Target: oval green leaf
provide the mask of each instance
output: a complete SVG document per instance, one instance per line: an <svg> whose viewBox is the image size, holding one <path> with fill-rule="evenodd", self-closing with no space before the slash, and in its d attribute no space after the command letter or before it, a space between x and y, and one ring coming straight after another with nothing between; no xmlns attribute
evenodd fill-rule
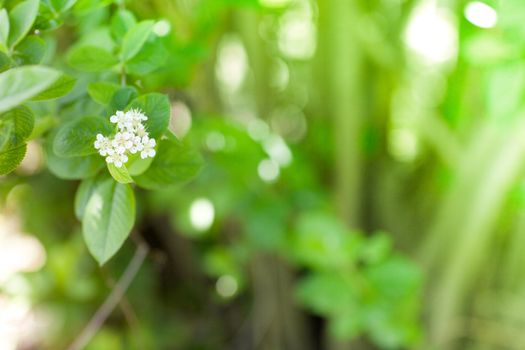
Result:
<svg viewBox="0 0 525 350"><path fill-rule="evenodd" d="M96 153L97 151L94 147L94 142L98 133L105 135L109 134L114 130L109 120L99 117L89 116L87 117L82 117L65 124L58 131L53 143L53 150L55 154L61 157L74 157L90 155Z"/></svg>
<svg viewBox="0 0 525 350"><path fill-rule="evenodd" d="M153 29L154 21L152 20L147 20L137 23L132 29L128 31L124 37L122 45L121 54L122 61L126 61L134 57L141 49L147 40Z"/></svg>
<svg viewBox="0 0 525 350"><path fill-rule="evenodd" d="M202 166L202 159L199 153L187 145L172 139L165 139L160 141L157 153L147 171L138 176L134 177L135 182L140 186L146 189L157 190L165 188L167 186L179 184L189 181L198 173Z"/></svg>
<svg viewBox="0 0 525 350"><path fill-rule="evenodd" d="M145 172L149 167L153 161L154 158L149 157L145 159L142 159L139 154L138 152L137 154L129 156L129 162L128 160L127 167L128 171L131 176L137 176Z"/></svg>
<svg viewBox="0 0 525 350"><path fill-rule="evenodd" d="M26 152L27 146L24 142L24 144L14 147L8 147L0 151L0 175L4 175L9 173L18 167L18 166L22 161Z"/></svg>
<svg viewBox="0 0 525 350"><path fill-rule="evenodd" d="M95 72L105 70L111 68L118 63L118 61L111 52L99 47L91 45L83 45L72 48L67 55L67 61L69 65L78 70L90 72Z"/></svg>
<svg viewBox="0 0 525 350"><path fill-rule="evenodd" d="M7 137L6 142L11 148L22 145L28 139L32 132L34 127L34 116L31 110L25 106L19 106L1 115L0 116L0 134Z"/></svg>
<svg viewBox="0 0 525 350"><path fill-rule="evenodd" d="M164 65L168 56L168 51L165 47L162 41L157 39L152 41L147 42L137 55L127 62L126 65L127 71L131 74L139 75L143 75L148 74L158 69Z"/></svg>
<svg viewBox="0 0 525 350"><path fill-rule="evenodd" d="M75 197L75 201L74 205L75 209L75 215L77 219L82 220L85 210L86 206L91 195L93 193L96 186L96 177L91 177L83 180L80 184L76 192Z"/></svg>
<svg viewBox="0 0 525 350"><path fill-rule="evenodd" d="M108 170L111 175L117 182L126 184L127 183L132 183L133 181L125 165L120 166L122 167L117 167L112 163L108 163L107 166Z"/></svg>
<svg viewBox="0 0 525 350"><path fill-rule="evenodd" d="M132 12L124 9L119 9L114 15L111 21L111 33L113 37L116 41L121 42L125 35L136 25L136 21L135 17Z"/></svg>
<svg viewBox="0 0 525 350"><path fill-rule="evenodd" d="M44 91L32 98L32 101L36 101L49 100L59 98L64 96L68 94L74 87L76 83L77 79L67 75L61 75L55 82Z"/></svg>
<svg viewBox="0 0 525 350"><path fill-rule="evenodd" d="M39 66L24 66L9 70L0 74L0 113L8 110L28 100L42 92L52 85L60 76L59 72L50 68Z"/></svg>
<svg viewBox="0 0 525 350"><path fill-rule="evenodd" d="M130 86L125 86L116 91L112 97L109 106L111 111L121 110L125 109L125 108L133 99L137 97L138 93L134 87Z"/></svg>
<svg viewBox="0 0 525 350"><path fill-rule="evenodd" d="M4 49L5 50L7 46L7 44L9 33L9 28L10 26L9 21L8 14L6 9L0 9L0 48Z"/></svg>
<svg viewBox="0 0 525 350"><path fill-rule="evenodd" d="M117 84L103 81L101 82L90 83L88 86L88 93L91 98L96 102L104 106L108 105L111 101L115 93L119 90L120 86Z"/></svg>
<svg viewBox="0 0 525 350"><path fill-rule="evenodd" d="M18 44L14 53L14 58L20 65L24 65L37 64L41 62L45 55L47 46L45 41L41 38L35 35L31 35L26 37L23 41Z"/></svg>
<svg viewBox="0 0 525 350"><path fill-rule="evenodd" d="M159 138L164 132L168 126L171 112L169 99L166 95L158 93L150 93L141 96L135 99L128 105L128 109L137 108L141 110L149 118L145 122L146 129L149 133L150 137Z"/></svg>
<svg viewBox="0 0 525 350"><path fill-rule="evenodd" d="M133 227L135 219L135 200L133 191L129 185L117 183L112 179L105 179L98 182L89 199L86 206L82 222L82 226L84 239L90 252L101 265L108 261L120 248L130 233Z"/></svg>
<svg viewBox="0 0 525 350"><path fill-rule="evenodd" d="M10 26L8 42L9 47L13 47L17 44L25 37L32 27L37 15L39 6L39 0L27 0L20 3L12 9L9 15L9 20Z"/></svg>

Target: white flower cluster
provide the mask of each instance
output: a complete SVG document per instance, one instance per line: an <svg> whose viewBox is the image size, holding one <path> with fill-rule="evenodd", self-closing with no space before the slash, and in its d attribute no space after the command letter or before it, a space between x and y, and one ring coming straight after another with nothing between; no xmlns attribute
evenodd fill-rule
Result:
<svg viewBox="0 0 525 350"><path fill-rule="evenodd" d="M111 123L117 124L118 131L112 139L101 134L97 134L94 146L102 156L106 157L106 163L112 163L119 168L128 161L128 153L134 154L139 152L142 159L149 157L154 157L156 153L155 149L156 143L155 138L150 138L142 122L148 119L139 109L132 109L126 112L118 111L110 119Z"/></svg>

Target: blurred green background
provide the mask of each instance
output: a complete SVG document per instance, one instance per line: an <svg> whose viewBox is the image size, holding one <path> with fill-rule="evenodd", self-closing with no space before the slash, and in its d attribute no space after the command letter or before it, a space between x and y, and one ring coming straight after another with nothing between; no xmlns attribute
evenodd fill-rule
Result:
<svg viewBox="0 0 525 350"><path fill-rule="evenodd" d="M168 92L172 101L172 131L197 146L205 156L205 166L198 177L186 186L157 192L138 192L138 231L152 250L124 298L90 343L87 349L261 349L265 350L364 349L525 349L525 168L525 2L521 0L134 0L125 3L140 18L156 18L155 32L165 45L155 51L166 63L138 83L146 90ZM58 180L45 166L42 143L34 142L16 176L0 178L2 210L0 218L0 349L66 349L109 293L136 249L132 239L104 268L99 268L85 247L72 207L78 182ZM73 37L93 41L111 18L115 5L108 0L80 0L63 28L47 39L59 57Z"/></svg>

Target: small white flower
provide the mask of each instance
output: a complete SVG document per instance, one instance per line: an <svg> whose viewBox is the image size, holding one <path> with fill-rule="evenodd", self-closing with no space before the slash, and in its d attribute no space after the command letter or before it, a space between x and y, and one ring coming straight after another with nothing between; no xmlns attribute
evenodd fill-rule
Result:
<svg viewBox="0 0 525 350"><path fill-rule="evenodd" d="M115 154L107 156L106 158L106 162L108 163L112 163L117 167L119 168L123 166L122 165L128 161L128 156L124 154L115 153Z"/></svg>
<svg viewBox="0 0 525 350"><path fill-rule="evenodd" d="M112 146L111 144L104 148L99 151L99 154L103 156L110 155L110 156L114 154L115 154L115 150Z"/></svg>
<svg viewBox="0 0 525 350"><path fill-rule="evenodd" d="M130 153L134 154L138 152L143 150L144 147L139 136L135 136L132 138L133 146L129 149Z"/></svg>
<svg viewBox="0 0 525 350"><path fill-rule="evenodd" d="M100 133L96 135L96 141L94 142L94 146L97 150L98 149L102 148L103 143L108 139L102 135Z"/></svg>
<svg viewBox="0 0 525 350"><path fill-rule="evenodd" d="M145 135L142 139L143 149L141 152L141 158L144 159L148 157L154 158L153 157L155 156L156 152L154 148L156 145L156 140Z"/></svg>
<svg viewBox="0 0 525 350"><path fill-rule="evenodd" d="M109 142L108 138L99 133L99 134L96 135L96 139L94 143L94 145L95 149L99 150L105 147L105 145Z"/></svg>
<svg viewBox="0 0 525 350"><path fill-rule="evenodd" d="M109 154L110 155L114 153L114 149L112 147L111 139L110 141L107 137L105 137L101 134L97 134L96 139L94 143L94 147L98 150L100 155L105 156Z"/></svg>
<svg viewBox="0 0 525 350"><path fill-rule="evenodd" d="M142 139L144 136L148 136L148 133L145 128L144 125L140 124L135 130L135 134Z"/></svg>
<svg viewBox="0 0 525 350"><path fill-rule="evenodd" d="M145 121L148 119L146 115L139 109L132 109L127 112L131 118L140 122Z"/></svg>
<svg viewBox="0 0 525 350"><path fill-rule="evenodd" d="M124 129L130 122L129 116L125 113L121 111L117 111L116 114L110 117L110 121L115 124L121 129Z"/></svg>
<svg viewBox="0 0 525 350"><path fill-rule="evenodd" d="M132 109L125 113L126 114L128 122L125 127L130 131L135 132L140 128L144 129L142 122L148 119L139 109Z"/></svg>
<svg viewBox="0 0 525 350"><path fill-rule="evenodd" d="M151 138L142 122L148 119L146 115L139 109L132 109L126 112L118 111L110 117L110 122L117 125L117 133L111 138L105 136L101 134L97 134L94 146L102 156L106 157L106 162L114 165L120 167L128 161L128 155L140 152L141 158L154 157L156 153L155 149L156 143L155 139Z"/></svg>
<svg viewBox="0 0 525 350"><path fill-rule="evenodd" d="M116 152L120 154L124 154L126 150L128 150L132 147L133 147L132 135L128 132L118 132L112 141L112 146L115 148Z"/></svg>

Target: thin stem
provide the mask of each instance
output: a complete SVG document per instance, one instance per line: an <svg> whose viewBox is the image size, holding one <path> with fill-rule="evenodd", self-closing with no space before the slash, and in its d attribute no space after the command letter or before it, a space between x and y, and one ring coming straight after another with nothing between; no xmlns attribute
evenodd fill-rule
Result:
<svg viewBox="0 0 525 350"><path fill-rule="evenodd" d="M119 307L122 312L124 317L131 328L135 330L139 329L139 321L135 311L129 301L124 294L119 303ZM108 276L103 275L106 284L110 289L114 288L116 284L115 280Z"/></svg>
<svg viewBox="0 0 525 350"><path fill-rule="evenodd" d="M146 244L140 243L132 259L128 265L122 276L114 288L105 301L100 307L80 334L68 348L68 350L81 350L86 346L102 326L108 317L122 299L127 289L133 280L142 265L149 250Z"/></svg>
<svg viewBox="0 0 525 350"><path fill-rule="evenodd" d="M124 86L125 86L127 82L126 81L126 71L124 62L122 62L121 69L121 85Z"/></svg>

